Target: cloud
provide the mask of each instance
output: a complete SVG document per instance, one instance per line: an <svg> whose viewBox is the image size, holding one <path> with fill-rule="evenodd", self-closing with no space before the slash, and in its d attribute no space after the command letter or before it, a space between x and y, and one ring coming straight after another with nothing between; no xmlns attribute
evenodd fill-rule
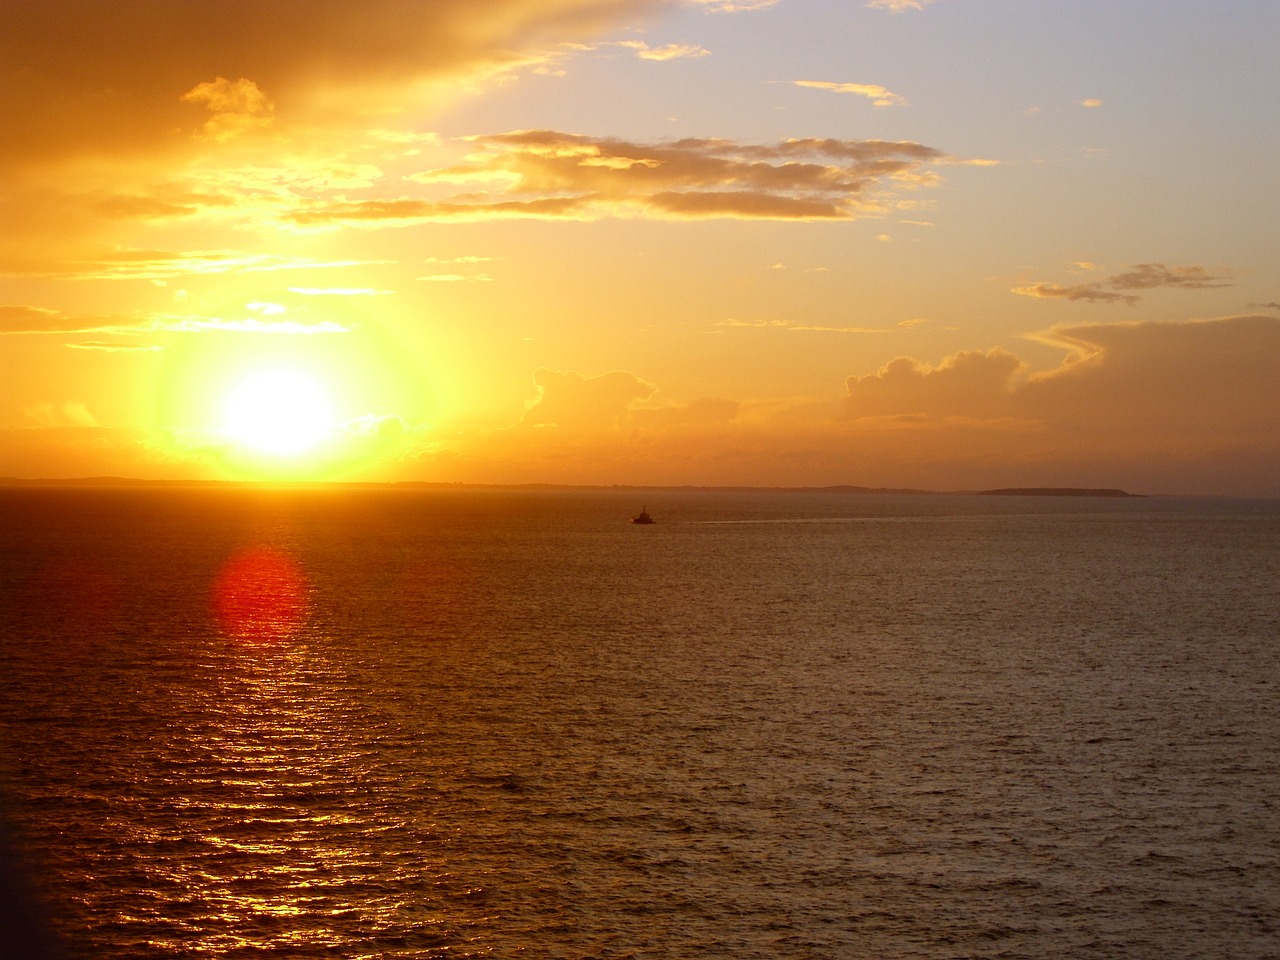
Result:
<svg viewBox="0 0 1280 960"><path fill-rule="evenodd" d="M1154 289L1158 288L1195 289L1225 287L1232 284L1230 272L1223 269L1213 271L1201 266L1168 267L1158 263L1138 264L1128 271L1094 282L1069 286L1043 282L1012 288L1015 294L1036 298L1059 298L1073 301L1137 303L1140 297L1123 291ZM1096 269L1096 265L1081 261L1075 265L1082 269Z"/></svg>
<svg viewBox="0 0 1280 960"><path fill-rule="evenodd" d="M48 428L74 427L79 428L96 428L98 424L83 402L67 401L60 404L45 403L24 407L22 411L23 415L38 426Z"/></svg>
<svg viewBox="0 0 1280 960"><path fill-rule="evenodd" d="M887 328L856 326L835 326L810 324L787 320L741 320L729 318L717 322L715 326L728 328L782 330L798 332L814 332L848 334L876 334L889 332Z"/></svg>
<svg viewBox="0 0 1280 960"><path fill-rule="evenodd" d="M947 489L1013 485L1124 486L1144 492L1211 492L1280 496L1274 466L1280 453L1280 409L1274 401L1274 384L1280 381L1280 320L1270 316L1241 316L1185 323L1088 324L1054 329L1039 339L1063 351L1063 362L1049 371L1033 372L1019 357L1002 349L960 352L933 365L902 356L872 375L848 377L841 413L813 401L767 412L759 408L742 408L735 420L699 436L695 446L653 443L642 448L616 443L598 459L612 470L625 461L637 476L699 478L706 483L748 477L755 483L840 482Z"/></svg>
<svg viewBox="0 0 1280 960"><path fill-rule="evenodd" d="M948 159L937 149L909 141L793 139L771 144L750 144L720 139L694 138L647 144L544 130L528 130L467 138L474 151L457 164L414 174L409 179L425 185L474 184L482 189L444 202L406 197L387 200L317 202L303 206L285 218L302 226L337 224L382 226L431 221L532 218L589 220L613 215L662 219L700 219L721 218L798 220L849 219L881 212L891 192L935 184L939 177L929 168Z"/></svg>
<svg viewBox="0 0 1280 960"><path fill-rule="evenodd" d="M1088 98L1078 101L1079 105L1086 108L1098 108L1102 106L1102 100L1095 98Z"/></svg>
<svg viewBox="0 0 1280 960"><path fill-rule="evenodd" d="M616 426L634 402L649 398L656 388L633 374L619 371L588 378L576 373L552 371L544 368L536 371L534 378L538 391L537 397L525 411L522 422L531 426L554 426L568 430L602 430Z"/></svg>
<svg viewBox="0 0 1280 960"><path fill-rule="evenodd" d="M395 291L360 287L288 287L289 292L305 296L380 296L391 295Z"/></svg>
<svg viewBox="0 0 1280 960"><path fill-rule="evenodd" d="M1102 302L1122 302L1132 306L1141 298L1134 295L1128 295L1106 290L1099 284L1085 284L1070 286L1042 282L1025 286L1012 288L1012 292L1018 295L1044 299L1060 298L1075 301Z"/></svg>
<svg viewBox="0 0 1280 960"><path fill-rule="evenodd" d="M253 318L231 319L216 317L159 315L141 317L121 317L65 314L51 309L26 305L0 305L0 335L79 334L93 334L119 336L135 336L148 333L196 333L213 331L256 334L287 335L309 335L347 333L354 329L331 321L308 323ZM142 350L159 348L147 345L100 342L67 344L80 349Z"/></svg>
<svg viewBox="0 0 1280 960"><path fill-rule="evenodd" d="M304 126L319 118L368 117L371 108L402 107L422 98L425 82L447 83L495 74L535 62L557 40L585 37L658 7L652 0L443 0L411 4L395 0L271 0L224 0L216 4L162 0L118 0L106 7L96 0L56 2L0 4L0 130L0 166L45 162L53 158L187 149L193 134L207 144Z"/></svg>
<svg viewBox="0 0 1280 960"><path fill-rule="evenodd" d="M708 13L728 13L747 12L765 9L776 5L780 0L685 0L692 6L705 8Z"/></svg>
<svg viewBox="0 0 1280 960"><path fill-rule="evenodd" d="M922 10L924 6L933 3L937 0L868 0L866 6L870 8L887 10L893 13L900 13L910 9Z"/></svg>
<svg viewBox="0 0 1280 960"><path fill-rule="evenodd" d="M351 259L339 260L321 260L272 254L256 254L234 251L192 251L186 252L136 249L112 251L81 259L11 265L8 272L19 272L52 277L104 280L161 280L184 276L253 273L298 270L331 269L386 263L390 262Z"/></svg>
<svg viewBox="0 0 1280 960"><path fill-rule="evenodd" d="M907 104L906 99L882 86L873 84L847 83L806 80L789 81L795 86L825 90L836 93L858 95L872 100L875 107L881 108Z"/></svg>
<svg viewBox="0 0 1280 960"><path fill-rule="evenodd" d="M481 272L469 272L465 273L452 271L451 272L430 274L416 277L417 281L438 282L492 282L493 278L490 274ZM480 264L492 262L495 258L470 255L451 258L440 258L432 257L424 258L423 263L462 267L463 269L472 268Z"/></svg>
<svg viewBox="0 0 1280 960"><path fill-rule="evenodd" d="M736 419L741 409L739 401L723 398L700 398L684 405L630 410L629 421L640 430L676 430L684 428L728 424Z"/></svg>
<svg viewBox="0 0 1280 960"><path fill-rule="evenodd" d="M1162 264L1139 264L1127 272L1113 276L1104 282L1116 289L1147 289L1159 287L1171 287L1192 289L1231 286L1230 274L1225 271L1212 272L1202 266L1190 266L1169 268Z"/></svg>
<svg viewBox="0 0 1280 960"><path fill-rule="evenodd" d="M266 321L255 318L231 319L208 317L176 317L153 320L151 329L160 332L186 333L216 331L225 332L278 335L301 335L305 336L351 332L353 328L330 321L314 323L304 323L292 321Z"/></svg>
<svg viewBox="0 0 1280 960"><path fill-rule="evenodd" d="M252 80L240 78L232 82L220 76L213 81L198 84L180 97L183 102L204 104L212 114L203 126L203 135L209 139L222 142L267 126L273 119L274 106Z"/></svg>
<svg viewBox="0 0 1280 960"><path fill-rule="evenodd" d="M396 415L375 415L369 414L348 421L340 427L345 433L361 437L396 438L410 434L414 429L404 419Z"/></svg>
<svg viewBox="0 0 1280 960"><path fill-rule="evenodd" d="M846 383L847 408L851 417L914 416L940 417L949 416L991 419L1008 415L1013 379L1023 368L1018 358L1001 350L973 351L957 353L933 368L908 357L897 358L872 375L849 378Z"/></svg>
<svg viewBox="0 0 1280 960"><path fill-rule="evenodd" d="M37 306L11 304L0 306L0 334L78 331L83 329L82 325L84 321L68 317L56 310Z"/></svg>
<svg viewBox="0 0 1280 960"><path fill-rule="evenodd" d="M186 219L210 227L268 226L306 202L367 198L374 183L440 138L417 130L428 111L520 70L556 61L573 42L641 22L668 0L436 0L432 3L374 0L353 5L342 0L230 0L210 5L187 0L121 0L106 7L100 0L0 4L0 220L0 273L95 278L136 275L117 263L91 269L101 251L130 245L139 225ZM484 211L441 209L445 219L574 214L537 202ZM697 55L690 44L640 45L631 50L650 59ZM365 209L351 218L373 222Z"/></svg>
<svg viewBox="0 0 1280 960"><path fill-rule="evenodd" d="M1280 408L1274 401L1274 383L1280 383L1280 319L1255 315L1179 323L1091 324L1057 328L1034 338L1065 351L1063 363L1053 370L1032 374L1017 357L1002 350L959 352L933 367L908 357L897 358L873 375L848 378L845 401L849 417L942 420L954 417L1035 425L1073 443L1090 438L1101 445L1124 442L1137 447L1260 437L1269 442L1280 442Z"/></svg>
<svg viewBox="0 0 1280 960"><path fill-rule="evenodd" d="M643 41L615 41L608 45L627 48L633 50L638 58L648 60L662 62L678 59L698 58L710 55L710 51L703 47L695 44L686 44L672 43L657 47L652 47Z"/></svg>
<svg viewBox="0 0 1280 960"><path fill-rule="evenodd" d="M246 304L244 308L265 315L272 316L279 315L287 312L287 308L280 304L266 301L254 301Z"/></svg>
<svg viewBox="0 0 1280 960"><path fill-rule="evenodd" d="M161 351L163 347L153 344L107 341L83 341L85 342L69 343L65 345L71 348L79 350L87 350L109 352L150 352Z"/></svg>

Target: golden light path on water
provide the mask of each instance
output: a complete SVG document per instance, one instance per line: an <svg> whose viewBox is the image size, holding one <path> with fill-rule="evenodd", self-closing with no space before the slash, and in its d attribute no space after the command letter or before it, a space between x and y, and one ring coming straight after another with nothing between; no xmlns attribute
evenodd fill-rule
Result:
<svg viewBox="0 0 1280 960"><path fill-rule="evenodd" d="M308 641L307 624L313 593L300 563L287 549L257 545L234 551L220 567L211 588L211 613L229 646L213 655L213 682L188 706L194 721L170 743L172 818L149 829L153 842L181 846L182 852L143 864L152 877L143 883L169 902L155 912L119 918L122 924L148 928L152 950L221 955L266 951L310 956L345 951L358 939L389 938L377 955L411 956L451 938L435 931L445 918L406 915L406 888L418 889L426 876L445 886L443 864L422 855L424 825L408 814L396 754L406 746L386 717L373 717L339 667Z"/></svg>

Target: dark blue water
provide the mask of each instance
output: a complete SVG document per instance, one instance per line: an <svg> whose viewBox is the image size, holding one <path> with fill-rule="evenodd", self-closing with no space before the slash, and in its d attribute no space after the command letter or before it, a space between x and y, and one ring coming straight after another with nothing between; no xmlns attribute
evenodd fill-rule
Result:
<svg viewBox="0 0 1280 960"><path fill-rule="evenodd" d="M4 793L59 933L74 957L147 957L1275 957L1280 923L1280 504L1221 501L875 496L697 491L107 490L0 490ZM627 523L643 502L660 522L646 528Z"/></svg>

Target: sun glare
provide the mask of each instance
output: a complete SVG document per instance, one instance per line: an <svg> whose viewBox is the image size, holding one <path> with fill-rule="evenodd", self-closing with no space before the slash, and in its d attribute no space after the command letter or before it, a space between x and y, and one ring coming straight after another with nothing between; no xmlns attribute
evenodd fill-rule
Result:
<svg viewBox="0 0 1280 960"><path fill-rule="evenodd" d="M269 369L253 373L236 384L226 398L223 413L223 432L233 440L259 453L282 457L296 456L313 448L328 436L333 426L333 415L325 392L317 382L305 374L290 369Z"/></svg>

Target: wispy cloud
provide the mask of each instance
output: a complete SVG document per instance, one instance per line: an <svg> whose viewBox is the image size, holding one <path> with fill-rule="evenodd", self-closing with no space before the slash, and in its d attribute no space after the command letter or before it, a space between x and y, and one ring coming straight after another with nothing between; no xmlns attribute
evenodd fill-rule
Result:
<svg viewBox="0 0 1280 960"><path fill-rule="evenodd" d="M591 220L606 217L641 217L653 219L714 219L841 220L882 213L889 194L935 184L940 179L932 167L951 159L936 149L911 141L792 139L770 144L751 144L721 139L697 138L646 144L542 129L466 138L476 148L458 164L415 173L410 179L425 185L472 185L482 189L443 201L406 197L378 200L317 202L300 207L286 218L301 226L339 225L386 226L428 221L530 218Z"/></svg>
<svg viewBox="0 0 1280 960"><path fill-rule="evenodd" d="M937 1L935 0L868 0L866 6L870 8L887 10L893 13L900 13L910 9L921 10L927 5Z"/></svg>
<svg viewBox="0 0 1280 960"><path fill-rule="evenodd" d="M67 427L90 428L98 426L97 421L84 403L76 401L67 401L59 404L51 403L36 404L23 407L21 412L29 420L42 427L52 427L56 428Z"/></svg>
<svg viewBox="0 0 1280 960"><path fill-rule="evenodd" d="M152 344L109 341L86 341L66 344L70 348L80 350L127 353L132 352L156 352L164 349L160 345Z"/></svg>
<svg viewBox="0 0 1280 960"><path fill-rule="evenodd" d="M150 329L159 332L194 333L211 331L276 335L310 335L347 333L354 328L329 321L306 323L293 321L261 320L255 318L233 319L206 317L175 317L152 320Z"/></svg>
<svg viewBox="0 0 1280 960"><path fill-rule="evenodd" d="M1023 296L1042 299L1065 299L1071 301L1104 302L1122 302L1132 306L1141 298L1135 295L1129 295L1105 289L1101 284L1084 284L1069 286L1044 282L1012 288L1013 293Z"/></svg>
<svg viewBox="0 0 1280 960"><path fill-rule="evenodd" d="M716 322L715 326L730 328L780 330L799 332L834 333L841 334L880 334L889 332L887 328L855 326L836 326L811 324L786 320L739 320L732 317Z"/></svg>
<svg viewBox="0 0 1280 960"><path fill-rule="evenodd" d="M337 260L321 260L270 254L250 254L233 251L193 251L138 250L112 251L93 258L29 265L22 272L38 275L97 280L160 280L183 276L270 272L294 270L332 269L393 262L351 259Z"/></svg>
<svg viewBox="0 0 1280 960"><path fill-rule="evenodd" d="M382 289L359 287L288 287L289 292L305 296L338 296L342 297L359 296L380 296L391 295L395 291Z"/></svg>
<svg viewBox="0 0 1280 960"><path fill-rule="evenodd" d="M728 13L747 12L769 8L777 4L780 0L686 0L691 6L704 8L707 12L716 13Z"/></svg>
<svg viewBox="0 0 1280 960"><path fill-rule="evenodd" d="M494 278L488 273L473 271L475 267L480 264L491 262L496 258L469 255L450 258L425 257L423 263L444 266L454 266L471 272L446 271L419 276L415 280L430 282L491 282Z"/></svg>
<svg viewBox="0 0 1280 960"><path fill-rule="evenodd" d="M679 59L699 58L710 55L710 50L695 44L688 44L672 43L657 47L653 47L643 41L614 41L611 45L633 50L638 58L648 60L661 62Z"/></svg>
<svg viewBox="0 0 1280 960"><path fill-rule="evenodd" d="M260 319L255 317L231 318L200 316L152 315L138 318L68 314L42 307L27 305L2 305L0 309L0 335L94 334L110 336L135 337L145 334L221 332L280 335L309 335L347 333L354 328L329 321L314 323ZM89 341L67 345L83 349L157 349L156 345L102 341Z"/></svg>
<svg viewBox="0 0 1280 960"><path fill-rule="evenodd" d="M1232 282L1229 271L1222 269L1212 271L1202 266L1169 267L1158 263L1138 264L1128 271L1090 283L1071 285L1042 282L1012 288L1012 292L1024 296L1045 299L1065 299L1070 301L1136 303L1141 297L1127 291L1163 288L1186 289L1215 288L1229 286ZM1083 268L1094 268L1093 264L1081 263L1076 265Z"/></svg>
<svg viewBox="0 0 1280 960"><path fill-rule="evenodd" d="M880 108L907 104L907 99L880 85L845 82L839 82L808 80L794 80L789 82L796 86L823 90L840 94L851 94L864 97L873 101L873 106Z"/></svg>
<svg viewBox="0 0 1280 960"><path fill-rule="evenodd" d="M559 49L568 54L573 54L615 49L629 50L636 58L657 62L662 62L681 59L693 59L709 56L712 51L700 45L684 43L670 43L659 46L653 46L643 40L604 40L590 43L568 42L559 45ZM564 70L552 69L559 61L549 61L541 72L553 72L560 76Z"/></svg>

